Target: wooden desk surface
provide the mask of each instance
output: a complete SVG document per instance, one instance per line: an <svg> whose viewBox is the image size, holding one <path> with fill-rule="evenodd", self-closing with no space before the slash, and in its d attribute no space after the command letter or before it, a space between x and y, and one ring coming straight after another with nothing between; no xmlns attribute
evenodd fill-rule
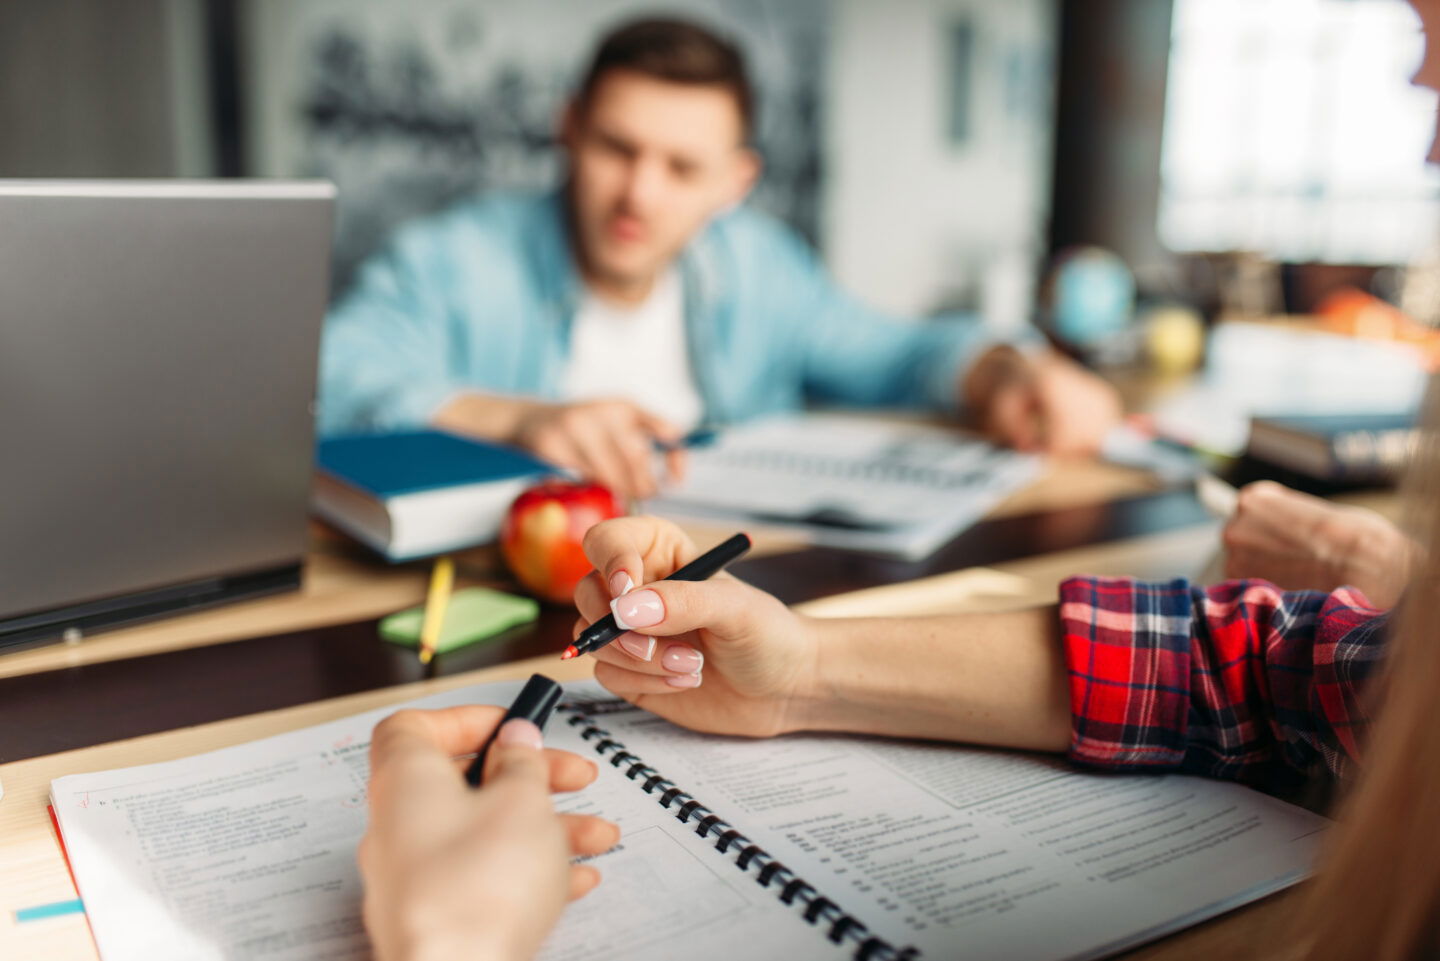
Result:
<svg viewBox="0 0 1440 961"><path fill-rule="evenodd" d="M76 897L46 812L49 782L64 774L161 761L250 740L458 686L524 677L540 666L564 681L588 675L588 659L564 663L546 657L369 691L22 760L0 766L0 957L8 959L91 959L97 957L82 914L17 924L15 910ZM114 632L72 647L52 647L0 656L0 675L24 682L23 675L76 668L200 645L214 645L249 635L376 616L422 601L426 573L423 567L381 568L362 560L329 537L319 535L303 591ZM1195 571L1214 548L1216 523L1207 521L1149 536L1004 561L988 567L945 571L907 583L872 586L853 593L809 601L806 608L817 615L924 613L1009 607L1052 599L1058 578L1079 571L1164 576ZM1280 895L1128 954L1129 958L1157 961L1224 954L1235 961L1262 957L1256 934L1279 917L1288 895ZM1070 467L1056 473L1000 512L1020 519L1039 502L1076 506L1152 489L1148 481L1129 471ZM493 558L467 557L466 574L483 579L493 574ZM97 716L87 720L99 729L106 721Z"/></svg>
<svg viewBox="0 0 1440 961"><path fill-rule="evenodd" d="M536 622L435 659L427 672L407 651L379 641L374 616L338 624L290 627L285 633L186 644L183 637L161 636L165 649L128 657L111 656L119 645L151 642L157 637L139 629L116 645L103 635L89 651L108 653L82 660L92 642L49 653L76 656L76 662L0 677L0 763L325 699L483 668L559 650L569 641L574 612L548 607ZM817 548L743 559L731 569L791 604L900 582L945 583L943 575L1202 523L1207 517L1189 491L1171 491L1104 503L985 519L924 562L904 562ZM423 570L410 571L408 603L419 602ZM496 575L467 564L465 574L494 584ZM306 597L268 602L272 617L277 606L304 606ZM1194 567L1187 563L1154 574L1190 574ZM257 601L250 611L234 608L236 619L268 606ZM717 533L697 538L702 544L721 539ZM397 582L407 578L404 568L392 572ZM217 610L206 620L224 625ZM166 621L167 632L184 626ZM91 722L96 715L106 718L102 726ZM335 598L319 595L328 608ZM332 560L322 554L316 565Z"/></svg>
<svg viewBox="0 0 1440 961"><path fill-rule="evenodd" d="M75 645L54 644L0 655L0 678L66 668L299 629L376 617L423 602L429 570L425 563L385 566L318 522L312 526L312 544L300 592L262 598L97 634ZM1141 472L1099 463L1056 463L1039 479L998 506L990 517L1011 517L1036 511L1096 504L1159 489L1151 477ZM482 548L457 555L459 577L482 582L506 578L496 551ZM761 534L751 555L759 557L796 548L799 542L779 536ZM728 529L693 527L697 542L716 541L734 532Z"/></svg>

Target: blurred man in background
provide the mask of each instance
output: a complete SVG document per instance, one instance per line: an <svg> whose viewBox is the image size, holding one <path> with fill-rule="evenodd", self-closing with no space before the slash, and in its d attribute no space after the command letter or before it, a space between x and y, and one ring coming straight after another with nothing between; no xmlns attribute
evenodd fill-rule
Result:
<svg viewBox="0 0 1440 961"><path fill-rule="evenodd" d="M756 107L742 57L734 46L694 24L647 19L621 28L604 40L562 119L560 139L568 159L569 181L552 196L487 195L407 228L361 271L357 285L328 318L321 370L321 428L324 433L433 426L525 447L559 465L574 467L625 495L645 498L657 492L652 453L657 442L671 448L671 472L682 466L675 444L692 428L802 408L809 401L959 411L996 440L1022 449L1092 453L1119 413L1112 388L1072 363L1034 345L997 344L973 321L906 322L872 312L832 284L810 248L780 222L740 206L760 174L761 160L750 145Z"/></svg>

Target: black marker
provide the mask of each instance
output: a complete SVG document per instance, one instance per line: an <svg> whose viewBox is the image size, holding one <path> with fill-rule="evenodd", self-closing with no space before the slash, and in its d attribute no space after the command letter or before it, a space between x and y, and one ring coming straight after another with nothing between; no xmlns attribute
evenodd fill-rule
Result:
<svg viewBox="0 0 1440 961"><path fill-rule="evenodd" d="M744 533L738 533L661 580L699 581L705 580L748 551L752 545L750 537ZM561 656L562 660L568 659L600 649L625 633L626 629L619 626L613 613L595 622L585 629L573 644L567 647Z"/></svg>
<svg viewBox="0 0 1440 961"><path fill-rule="evenodd" d="M563 690L559 683L541 674L533 674L509 709L501 723L491 735L465 772L465 778L470 787L478 787L481 783L485 759L490 748L503 724L518 717L530 721L543 731L545 725L562 696Z"/></svg>

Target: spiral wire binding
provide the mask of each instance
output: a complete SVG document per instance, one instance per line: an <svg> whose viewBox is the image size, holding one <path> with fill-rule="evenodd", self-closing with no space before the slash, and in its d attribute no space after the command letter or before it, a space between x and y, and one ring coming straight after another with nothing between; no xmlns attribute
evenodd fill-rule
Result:
<svg viewBox="0 0 1440 961"><path fill-rule="evenodd" d="M581 739L593 743L593 750L618 770L625 766L625 776L634 782L642 776L641 789L650 795L661 789L657 802L668 811L677 800L684 799L675 810L678 821L689 824L694 819L696 834L703 838L715 836L715 849L723 854L735 851L733 862L742 872L754 873L757 883L770 890L773 882L784 882L777 897L785 904L803 906L802 918L812 925L829 925L828 940L839 945L848 939L856 943L854 961L918 961L921 957L919 949L911 946L901 949L870 933L867 926L841 908L710 809L625 748L624 744L610 737L610 732L594 724L590 716L637 709L622 700L569 700L559 705L556 711L571 714L566 723L573 727L582 727Z"/></svg>

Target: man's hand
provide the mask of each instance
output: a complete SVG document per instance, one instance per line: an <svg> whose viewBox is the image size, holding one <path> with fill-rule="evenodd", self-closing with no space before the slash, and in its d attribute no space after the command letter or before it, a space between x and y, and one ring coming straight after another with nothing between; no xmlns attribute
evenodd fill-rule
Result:
<svg viewBox="0 0 1440 961"><path fill-rule="evenodd" d="M625 621L637 627L595 653L595 678L610 691L668 720L701 731L764 737L796 729L799 706L814 679L818 651L810 620L799 616L774 597L724 573L700 582L660 580L699 555L694 543L671 522L651 517L629 517L602 522L588 531L583 548L596 569L578 584L575 600L581 615L574 632L610 613L613 597Z"/></svg>
<svg viewBox="0 0 1440 961"><path fill-rule="evenodd" d="M1060 454L1096 454L1106 434L1119 422L1121 410L1117 391L1105 381L1058 354L1052 352L1031 358L1006 345L1000 345L986 352L969 369L962 385L962 396L981 430L995 442L1021 450Z"/></svg>
<svg viewBox="0 0 1440 961"><path fill-rule="evenodd" d="M402 711L377 724L371 744L370 823L357 855L365 884L364 917L378 961L425 961L449 957L513 961L532 958L568 900L587 893L600 880L594 867L569 864L573 856L598 854L614 846L619 832L615 825L594 817L555 814L549 792L578 790L596 778L595 764L565 751L542 750L539 730L527 721L507 722L489 753L484 787L469 789L454 756L477 750L504 715L503 708L470 706L437 711Z"/></svg>
<svg viewBox="0 0 1440 961"><path fill-rule="evenodd" d="M1337 505L1265 480L1245 486L1239 493L1236 510L1221 534L1226 550L1225 576L1232 578L1260 578L1284 588L1330 591L1347 584L1361 589L1370 601L1382 608L1392 607L1401 595L1418 558L1418 547L1383 516L1361 508Z"/></svg>
<svg viewBox="0 0 1440 961"><path fill-rule="evenodd" d="M648 499L660 489L653 467L656 441L666 447L666 471L673 481L683 477L685 453L678 445L683 436L675 426L628 401L619 399L552 403L509 397L468 394L458 397L431 420L439 428L516 444L559 466L572 468L608 487L620 498Z"/></svg>
<svg viewBox="0 0 1440 961"><path fill-rule="evenodd" d="M675 426L623 399L585 401L559 405L536 404L518 420L514 441L553 463L577 469L605 485L621 497L645 499L658 493L658 483L652 468L655 441L673 448L667 454L667 467L671 477L679 479L684 467L684 451L674 447L682 438Z"/></svg>

